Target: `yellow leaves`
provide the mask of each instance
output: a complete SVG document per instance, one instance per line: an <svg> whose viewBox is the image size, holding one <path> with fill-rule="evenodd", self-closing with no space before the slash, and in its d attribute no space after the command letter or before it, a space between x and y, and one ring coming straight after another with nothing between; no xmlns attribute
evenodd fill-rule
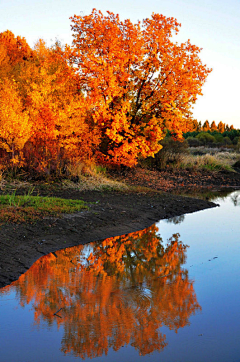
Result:
<svg viewBox="0 0 240 362"><path fill-rule="evenodd" d="M27 141L30 137L31 133L31 126L27 112L23 110L23 106L20 98L15 84L9 80L5 79L4 81L0 82L0 124L1 146L8 152L21 151Z"/></svg>

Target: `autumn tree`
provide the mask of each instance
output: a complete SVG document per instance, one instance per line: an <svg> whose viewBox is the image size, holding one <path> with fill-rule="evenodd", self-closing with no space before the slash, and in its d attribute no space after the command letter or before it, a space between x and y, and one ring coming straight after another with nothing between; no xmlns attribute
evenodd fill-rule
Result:
<svg viewBox="0 0 240 362"><path fill-rule="evenodd" d="M188 132L193 132L198 130L198 123L197 119L192 119L192 120L188 122Z"/></svg>
<svg viewBox="0 0 240 362"><path fill-rule="evenodd" d="M201 94L201 89L210 71L200 60L199 53L201 49L187 41L181 45L170 40L173 33L178 33L180 25L176 19L153 13L151 17L135 24L128 19L122 22L118 16L108 11L106 16L94 9L89 16L72 16L73 45L69 52L69 57L79 73L81 85L85 91L88 102L92 104L92 117L101 134L100 156L108 162L130 166L136 164L138 155L147 156L153 156L161 148L159 141L164 137L163 130L165 126L174 132L176 137L181 135L184 122L191 114L191 108Z"/></svg>
<svg viewBox="0 0 240 362"><path fill-rule="evenodd" d="M15 82L8 79L1 81L0 79L0 147L4 149L10 156L11 163L15 164L20 161L19 156L20 152L22 151L25 144L30 137L31 127L28 114L24 109L23 105L16 86Z"/></svg>
<svg viewBox="0 0 240 362"><path fill-rule="evenodd" d="M21 164L28 171L37 171L42 174L59 173L72 163L83 162L92 158L94 149L99 142L99 135L96 128L92 130L88 112L88 105L81 91L78 79L79 77L69 65L65 56L64 51L58 42L49 48L41 38L32 50L23 38L14 36L13 32L7 31L0 34L0 91L1 95L0 124L0 131L2 155L11 154L14 161L21 151Z"/></svg>
<svg viewBox="0 0 240 362"><path fill-rule="evenodd" d="M0 33L0 78L4 78L10 74L15 77L17 73L19 73L20 69L19 64L22 64L28 60L32 59L32 51L24 38L19 36L15 37L11 31L8 30Z"/></svg>
<svg viewBox="0 0 240 362"><path fill-rule="evenodd" d="M203 128L203 132L206 132L210 130L210 127L209 122L210 121L206 120L203 125L202 130Z"/></svg>
<svg viewBox="0 0 240 362"><path fill-rule="evenodd" d="M215 131L217 131L217 127L215 121L212 121L210 128L212 132Z"/></svg>
<svg viewBox="0 0 240 362"><path fill-rule="evenodd" d="M225 131L225 124L221 121L220 121L217 127L219 132L222 133Z"/></svg>

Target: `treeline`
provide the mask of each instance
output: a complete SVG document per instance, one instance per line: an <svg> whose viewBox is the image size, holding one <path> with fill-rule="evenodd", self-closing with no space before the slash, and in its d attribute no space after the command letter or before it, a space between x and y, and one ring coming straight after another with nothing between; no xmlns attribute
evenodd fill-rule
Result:
<svg viewBox="0 0 240 362"><path fill-rule="evenodd" d="M208 131L212 132L216 131L217 132L222 133L234 130L235 129L233 125L228 126L230 125L224 123L221 121L220 121L217 126L214 120L213 122L212 120L211 125L207 119L203 124L202 124L201 120L199 123L196 119L193 119L188 125L188 131L191 132L208 132Z"/></svg>
<svg viewBox="0 0 240 362"><path fill-rule="evenodd" d="M233 125L229 126L223 122L219 122L217 126L213 120L210 126L208 121L205 121L203 125L199 122L195 121L197 122L192 123L195 125L195 129L190 131L183 133L183 137L188 141L189 146L197 146L204 145L215 146L240 145L240 129L234 129Z"/></svg>

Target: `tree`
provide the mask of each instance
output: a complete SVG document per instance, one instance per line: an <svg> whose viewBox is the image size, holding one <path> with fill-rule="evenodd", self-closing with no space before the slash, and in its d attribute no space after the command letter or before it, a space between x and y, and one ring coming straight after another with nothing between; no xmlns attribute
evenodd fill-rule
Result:
<svg viewBox="0 0 240 362"><path fill-rule="evenodd" d="M194 119L190 122L188 123L190 123L189 127L189 129L190 127L189 132L193 132L198 130L198 123L197 119Z"/></svg>
<svg viewBox="0 0 240 362"><path fill-rule="evenodd" d="M15 37L11 31L7 30L7 31L0 33L0 79L2 79L10 76L15 78L21 71L21 65L32 59L32 51L25 39L19 36Z"/></svg>
<svg viewBox="0 0 240 362"><path fill-rule="evenodd" d="M13 33L11 31L7 30L7 31L0 33L0 44L3 49L4 47L6 51L6 55L8 58L8 62L12 65L14 65L31 58L32 56L32 51L25 39L19 36L15 37Z"/></svg>
<svg viewBox="0 0 240 362"><path fill-rule="evenodd" d="M88 105L79 86L78 76L68 63L63 50L58 42L53 46L48 48L43 40L39 39L33 50L29 47L24 38L14 36L13 32L7 31L0 34L0 136L1 162L8 164L9 158L16 164L23 166L29 171L37 171L42 174L58 173L65 172L68 165L81 161L86 163L92 161L93 150L99 142L99 135L96 128L91 127L91 116L88 111ZM21 158L21 164L19 160L19 154Z"/></svg>
<svg viewBox="0 0 240 362"><path fill-rule="evenodd" d="M2 148L7 152L11 154L11 161L16 164L18 159L19 153L23 148L25 144L30 137L31 133L31 125L29 121L29 117L22 104L21 99L18 93L16 85L14 82L7 79L3 81L0 80L0 148Z"/></svg>
<svg viewBox="0 0 240 362"><path fill-rule="evenodd" d="M87 16L72 16L73 46L68 51L70 60L79 73L81 85L85 92L88 103L92 105L92 118L101 135L101 144L99 148L99 157L110 163L131 166L135 164L140 153L143 157L152 156L161 149L159 142L164 136L163 130L165 126L172 131L176 137L181 137L182 131L187 119L191 116L191 108L201 93L202 86L211 70L203 65L198 55L201 49L187 41L183 44L173 43L170 39L173 33L178 33L180 25L174 18L167 18L162 15L153 13L152 17L134 24L129 20L120 21L119 16L108 11L106 16L95 9Z"/></svg>
<svg viewBox="0 0 240 362"><path fill-rule="evenodd" d="M211 126L210 128L212 132L215 131L219 130L218 129L215 122L216 121L212 121Z"/></svg>
<svg viewBox="0 0 240 362"><path fill-rule="evenodd" d="M209 122L207 119L204 123L202 129L203 127L203 132L206 132L210 130L210 127Z"/></svg>
<svg viewBox="0 0 240 362"><path fill-rule="evenodd" d="M74 160L83 161L91 157L91 146L94 140L95 134L91 130L85 119L87 116L87 105L76 81L77 76L67 63L62 50L58 44L50 48L47 47L44 41L40 39L36 44L33 51L33 60L24 65L17 79L18 86L24 105L28 111L32 124L32 132L31 137L24 150L24 154L28 170L34 169L41 173L47 174L59 172L68 164Z"/></svg>
<svg viewBox="0 0 240 362"><path fill-rule="evenodd" d="M220 121L217 127L219 132L222 133L225 131L225 124L221 121Z"/></svg>

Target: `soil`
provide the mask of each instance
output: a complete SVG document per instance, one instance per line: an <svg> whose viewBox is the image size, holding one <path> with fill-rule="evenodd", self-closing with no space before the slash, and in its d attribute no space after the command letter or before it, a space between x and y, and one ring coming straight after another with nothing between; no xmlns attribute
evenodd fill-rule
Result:
<svg viewBox="0 0 240 362"><path fill-rule="evenodd" d="M222 171L218 171L198 170L194 171L190 170L165 170L161 171L147 170L140 168L136 168L121 172L115 172L113 176L128 183L126 184L135 185L139 185L151 188L155 190L160 190L169 193L179 193L185 192L192 193L192 191L196 191L201 192L201 190L220 190L223 188L233 188L235 189L240 188L240 169L236 167L236 172Z"/></svg>
<svg viewBox="0 0 240 362"><path fill-rule="evenodd" d="M23 273L41 256L60 249L125 234L143 229L162 219L178 216L216 206L216 204L205 200L175 195L169 192L183 190L185 185L195 187L201 176L206 180L206 185L213 188L224 186L240 187L240 178L233 177L231 184L229 175L222 175L215 178L208 175L196 175L169 173L160 173L156 171L144 171L140 169L123 174L118 174L118 179L124 178L127 183L144 186L151 187L153 191L139 192L118 192L108 191L102 192L92 191L82 192L71 189L38 190L42 196L52 196L75 199L82 199L88 203L89 209L78 213L54 218L45 218L32 224L5 224L0 226L0 287L4 287L17 279Z"/></svg>

